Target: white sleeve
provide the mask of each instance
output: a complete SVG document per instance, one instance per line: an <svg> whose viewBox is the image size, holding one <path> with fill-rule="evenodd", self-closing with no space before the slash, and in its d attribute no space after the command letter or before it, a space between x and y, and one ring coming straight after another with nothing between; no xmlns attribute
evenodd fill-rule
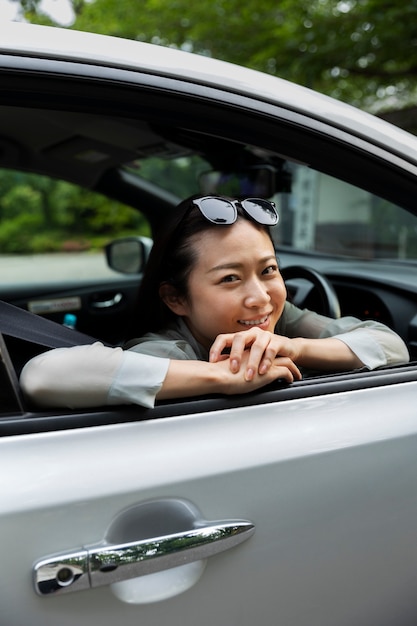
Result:
<svg viewBox="0 0 417 626"><path fill-rule="evenodd" d="M356 318L348 316L337 319L331 319L306 309L301 310L286 302L285 311L285 325L282 332L290 337L322 338L333 337L343 341L369 370L382 366L408 362L410 358L406 344L395 332L383 324L372 320L362 321Z"/></svg>
<svg viewBox="0 0 417 626"><path fill-rule="evenodd" d="M346 317L339 320L335 320L330 323L326 331L322 333L322 336L332 336L343 341L362 362L368 369L372 369L387 365L391 365L409 362L409 356L408 350L403 340L393 331L386 326L378 322L372 320L360 321L352 317Z"/></svg>
<svg viewBox="0 0 417 626"><path fill-rule="evenodd" d="M123 351L123 356L121 364L117 371L110 388L108 396L108 404L119 404L132 403L151 408L155 405L155 397L164 382L169 366L169 359L165 358L142 354L130 351Z"/></svg>
<svg viewBox="0 0 417 626"><path fill-rule="evenodd" d="M122 404L137 404L149 407L154 405L156 394L162 385L169 367L169 360L125 351L120 348L109 348L97 341L95 344L54 349L41 354L30 360L23 369L20 378L20 382L23 393L36 404L43 407L62 407L75 408Z"/></svg>

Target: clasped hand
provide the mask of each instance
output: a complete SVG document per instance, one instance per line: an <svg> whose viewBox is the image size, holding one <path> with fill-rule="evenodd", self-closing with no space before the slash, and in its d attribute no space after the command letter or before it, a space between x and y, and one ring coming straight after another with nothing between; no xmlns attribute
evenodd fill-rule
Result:
<svg viewBox="0 0 417 626"><path fill-rule="evenodd" d="M234 333L221 334L217 336L211 347L208 360L213 363L228 358L231 372L238 373L241 367L245 367L245 380L249 382L253 380L255 376L268 374L273 367L274 373L274 378L282 378L290 382L301 379L301 374L294 361L296 358L295 347L291 339L255 327L250 329ZM229 349L229 356L222 354L225 349Z"/></svg>

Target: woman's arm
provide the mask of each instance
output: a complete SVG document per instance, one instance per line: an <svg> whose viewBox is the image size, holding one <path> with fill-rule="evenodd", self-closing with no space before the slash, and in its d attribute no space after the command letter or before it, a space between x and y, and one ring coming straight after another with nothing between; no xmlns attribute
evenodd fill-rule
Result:
<svg viewBox="0 0 417 626"><path fill-rule="evenodd" d="M301 337L309 339L336 338L345 343L368 369L372 369L387 365L392 365L409 361L408 349L401 337L386 325L374 320L360 320L351 316L347 316L336 319L332 319L307 310L301 310L287 302L285 309L285 324L283 329L277 330L277 332L289 337Z"/></svg>
<svg viewBox="0 0 417 626"><path fill-rule="evenodd" d="M105 346L98 342L93 345L54 349L37 356L29 361L22 370L20 382L24 394L37 406L79 408L123 404L136 404L148 407L154 406L155 399L166 399L195 396L216 393L243 393L259 388L278 378L291 382L302 377L297 367L288 359L276 359L266 375L256 374L252 381L246 381L243 370L236 374L232 373L227 359L214 364L203 361L187 360L171 360ZM248 355L244 355L244 363Z"/></svg>
<svg viewBox="0 0 417 626"><path fill-rule="evenodd" d="M20 378L20 384L23 392L34 404L44 407L67 407L72 408L102 406L109 404L135 403L153 407L155 396L163 382L168 369L169 360L141 355L134 355L119 348L111 348L97 342L93 344L54 349L43 353L30 360L23 369ZM122 384L125 377L126 383Z"/></svg>
<svg viewBox="0 0 417 626"><path fill-rule="evenodd" d="M229 363L229 358L223 359L215 363L189 360L171 361L168 370L164 383L157 395L157 399L166 399L220 393L229 395L240 393L246 393L260 388L277 379L282 379L289 383L301 379L301 373L295 364L289 358L276 358L264 374L257 372L249 379L246 375L245 365L249 358L249 351L242 356L242 368L237 372L232 372Z"/></svg>

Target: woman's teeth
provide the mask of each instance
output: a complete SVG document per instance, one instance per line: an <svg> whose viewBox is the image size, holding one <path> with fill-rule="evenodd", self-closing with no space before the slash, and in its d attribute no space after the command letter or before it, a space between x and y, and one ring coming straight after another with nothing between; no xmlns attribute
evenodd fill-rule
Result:
<svg viewBox="0 0 417 626"><path fill-rule="evenodd" d="M239 320L239 323L249 326L257 325L262 324L266 322L268 318L268 316L266 316L262 318L257 320L249 320L251 321L243 320Z"/></svg>

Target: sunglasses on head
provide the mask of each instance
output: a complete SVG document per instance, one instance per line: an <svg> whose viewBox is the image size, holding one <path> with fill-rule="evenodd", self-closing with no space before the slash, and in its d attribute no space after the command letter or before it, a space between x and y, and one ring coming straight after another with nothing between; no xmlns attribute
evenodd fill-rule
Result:
<svg viewBox="0 0 417 626"><path fill-rule="evenodd" d="M193 204L197 206L203 216L209 221L216 224L230 225L236 222L238 213L236 206L240 206L250 217L260 224L270 226L277 225L279 218L274 202L268 200L257 198L249 198L241 200L231 200L219 197L209 196L193 199Z"/></svg>

